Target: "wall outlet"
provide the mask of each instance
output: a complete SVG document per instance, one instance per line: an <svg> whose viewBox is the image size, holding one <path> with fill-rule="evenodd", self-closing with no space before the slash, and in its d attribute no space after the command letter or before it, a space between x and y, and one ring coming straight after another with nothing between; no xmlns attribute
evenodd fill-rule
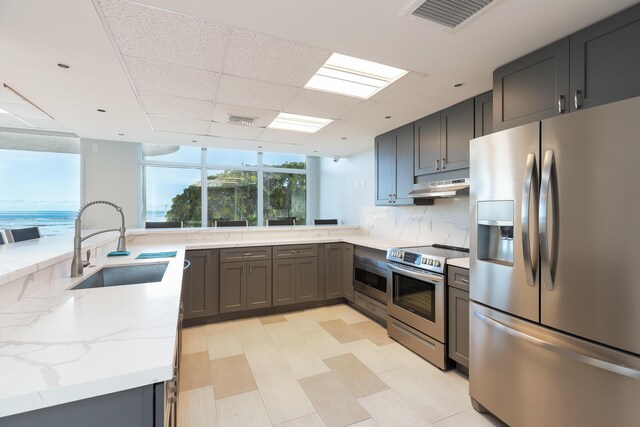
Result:
<svg viewBox="0 0 640 427"><path fill-rule="evenodd" d="M99 150L99 145L97 143L93 143L92 146L93 153L94 152L98 152Z"/></svg>
<svg viewBox="0 0 640 427"><path fill-rule="evenodd" d="M354 183L354 188L357 188L355 189L359 188L359 181L357 178Z"/></svg>
<svg viewBox="0 0 640 427"><path fill-rule="evenodd" d="M364 179L360 179L360 186L361 188L365 188L366 186L366 179L362 178Z"/></svg>

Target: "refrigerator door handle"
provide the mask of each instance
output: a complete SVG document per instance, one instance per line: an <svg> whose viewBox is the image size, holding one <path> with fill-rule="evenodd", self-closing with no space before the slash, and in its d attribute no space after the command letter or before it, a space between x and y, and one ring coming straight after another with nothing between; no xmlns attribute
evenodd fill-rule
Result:
<svg viewBox="0 0 640 427"><path fill-rule="evenodd" d="M489 326L517 339L520 339L536 346L552 352L572 359L585 364L623 376L635 379L640 381L640 370L630 367L614 363L587 355L565 348L517 330L512 328L501 322L487 316L477 311L474 311L474 316L481 321Z"/></svg>
<svg viewBox="0 0 640 427"><path fill-rule="evenodd" d="M548 150L545 153L542 174L541 190L539 204L539 232L540 252L541 274L545 287L550 290L554 289L555 276L557 260L559 231L558 192L557 176L555 162L554 150ZM550 193L553 193L551 220L553 224L551 247L549 245L549 207Z"/></svg>
<svg viewBox="0 0 640 427"><path fill-rule="evenodd" d="M532 287L536 286L536 275L538 267L538 262L537 249L532 256L531 245L531 239L530 228L532 224L537 227L537 218L530 222L530 217L531 198L532 194L536 205L538 201L538 177L535 153L528 153L523 188L522 203L521 224L523 259L525 264L526 276L528 285ZM533 236L537 236L538 230L533 231Z"/></svg>

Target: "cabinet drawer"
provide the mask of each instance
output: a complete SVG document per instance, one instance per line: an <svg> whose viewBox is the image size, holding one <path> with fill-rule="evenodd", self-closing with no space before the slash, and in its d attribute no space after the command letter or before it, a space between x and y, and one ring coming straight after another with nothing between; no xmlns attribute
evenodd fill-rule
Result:
<svg viewBox="0 0 640 427"><path fill-rule="evenodd" d="M369 297L358 292L355 292L354 304L360 307L367 312L376 317L380 320L386 322L387 314L387 307L379 302Z"/></svg>
<svg viewBox="0 0 640 427"><path fill-rule="evenodd" d="M290 258L309 257L313 257L317 256L318 252L318 244L310 244L308 245L291 245L273 246L274 255L274 259Z"/></svg>
<svg viewBox="0 0 640 427"><path fill-rule="evenodd" d="M448 276L447 281L449 286L465 291L469 292L469 270L452 266L448 266Z"/></svg>
<svg viewBox="0 0 640 427"><path fill-rule="evenodd" d="M266 246L264 247L251 247L227 249L220 249L220 262L234 262L246 260L264 260L271 259L272 255L271 247Z"/></svg>

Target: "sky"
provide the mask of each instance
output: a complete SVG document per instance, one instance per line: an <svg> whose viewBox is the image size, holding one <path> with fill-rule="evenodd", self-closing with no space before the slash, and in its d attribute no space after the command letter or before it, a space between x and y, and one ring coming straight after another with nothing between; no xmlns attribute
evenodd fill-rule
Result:
<svg viewBox="0 0 640 427"><path fill-rule="evenodd" d="M80 202L80 155L76 154L10 150L0 149L0 211L68 210L78 210Z"/></svg>

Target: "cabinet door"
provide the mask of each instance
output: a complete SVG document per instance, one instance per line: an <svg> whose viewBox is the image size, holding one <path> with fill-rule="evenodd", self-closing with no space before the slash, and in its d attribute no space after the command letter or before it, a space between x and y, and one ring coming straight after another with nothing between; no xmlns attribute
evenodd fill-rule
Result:
<svg viewBox="0 0 640 427"><path fill-rule="evenodd" d="M475 130L474 137L476 138L490 134L493 132L493 97L492 90L475 97L474 101L475 107L475 115L474 119L475 123Z"/></svg>
<svg viewBox="0 0 640 427"><path fill-rule="evenodd" d="M394 197L393 204L400 205L413 205L415 201L407 195L412 191L414 182L414 174L413 170L414 164L414 124L410 123L394 131L396 143L396 189L394 192Z"/></svg>
<svg viewBox="0 0 640 427"><path fill-rule="evenodd" d="M469 293L458 289L449 287L449 353L449 357L458 363L468 368L469 366Z"/></svg>
<svg viewBox="0 0 640 427"><path fill-rule="evenodd" d="M640 95L640 56L637 49L640 44L640 6L637 5L570 36L571 66L571 109L586 108Z"/></svg>
<svg viewBox="0 0 640 427"><path fill-rule="evenodd" d="M200 250L196 251L186 251L185 258L191 262L189 269L185 270L183 275L182 296L182 300L184 304L184 318L189 319L214 315L218 313L218 303L217 299L218 293L218 250Z"/></svg>
<svg viewBox="0 0 640 427"><path fill-rule="evenodd" d="M246 308L250 309L267 307L271 307L272 297L272 280L271 261L251 261L247 263L246 284Z"/></svg>
<svg viewBox="0 0 640 427"><path fill-rule="evenodd" d="M354 248L352 244L342 243L342 281L344 292L344 297L353 303L354 299L354 285L353 281L354 271Z"/></svg>
<svg viewBox="0 0 640 427"><path fill-rule="evenodd" d="M295 258L290 258L286 259L277 259L273 260L273 306L285 305L295 303L295 291L296 285L295 262Z"/></svg>
<svg viewBox="0 0 640 427"><path fill-rule="evenodd" d="M342 255L341 252L341 243L325 244L325 254L324 263L325 275L324 273L325 285L324 287L325 291L324 299L341 298L343 294L341 260Z"/></svg>
<svg viewBox="0 0 640 427"><path fill-rule="evenodd" d="M318 258L316 257L297 258L295 262L296 278L296 302L302 302L315 301L319 299L318 262Z"/></svg>
<svg viewBox="0 0 640 427"><path fill-rule="evenodd" d="M376 205L390 205L392 201L392 196L395 192L396 186L396 145L393 133L391 132L378 136L375 141L375 162L376 184Z"/></svg>
<svg viewBox="0 0 640 427"><path fill-rule="evenodd" d="M569 38L565 38L530 54L518 59L495 70L493 76L494 83L493 87L494 131L497 131L552 117L568 111L569 107Z"/></svg>
<svg viewBox="0 0 640 427"><path fill-rule="evenodd" d="M246 267L244 262L232 262L228 263L220 263L220 313L226 313L244 310L246 309L246 278L244 271Z"/></svg>
<svg viewBox="0 0 640 427"><path fill-rule="evenodd" d="M474 100L471 98L444 110L440 112L441 122L441 170L444 171L461 169L469 167L469 141L474 138L475 127L474 124Z"/></svg>
<svg viewBox="0 0 640 427"><path fill-rule="evenodd" d="M440 140L441 136L440 127L440 113L438 112L415 122L415 139L414 143L415 149L415 153L414 174L417 176L435 173L440 171Z"/></svg>

